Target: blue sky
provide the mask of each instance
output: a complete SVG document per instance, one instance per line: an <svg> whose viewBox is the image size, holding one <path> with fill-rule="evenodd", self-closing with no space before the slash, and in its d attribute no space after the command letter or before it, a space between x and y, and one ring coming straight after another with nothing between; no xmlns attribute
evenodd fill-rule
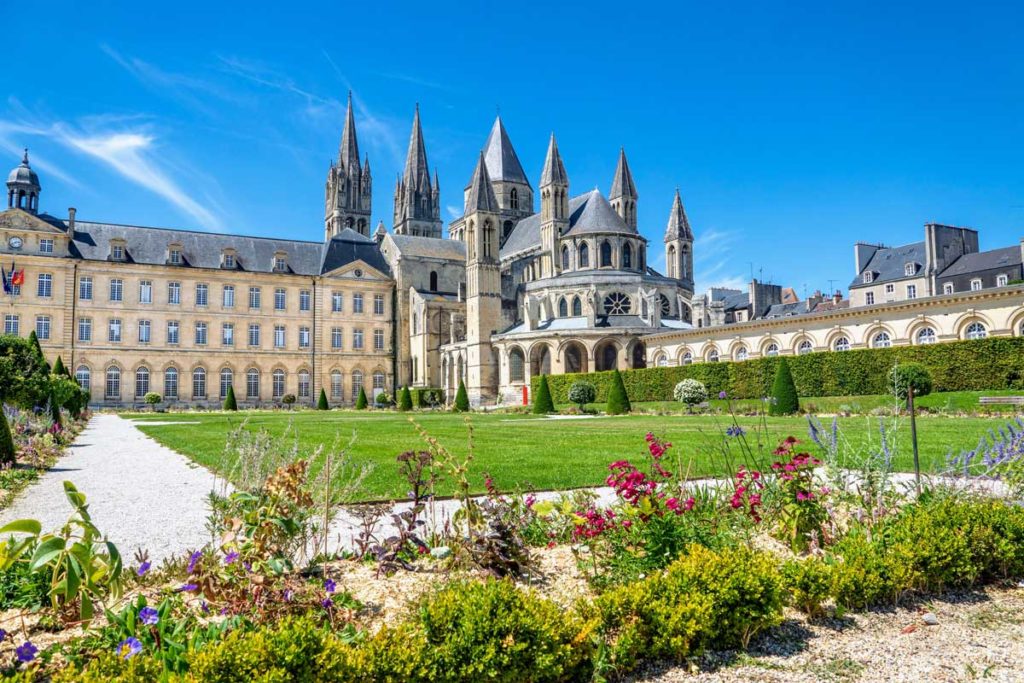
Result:
<svg viewBox="0 0 1024 683"><path fill-rule="evenodd" d="M981 230L982 249L1004 246L1024 238L1024 10L1009 3L717 3L476 3L324 3L322 7L253 3L181 3L31 3L5 15L6 95L0 106L0 149L12 167L26 144L43 181L42 208L58 216L74 205L83 219L311 239L322 237L323 185L328 161L337 154L346 90L354 89L360 148L369 155L374 175L374 218L390 223L394 180L404 157L414 103L420 103L430 163L440 171L445 221L461 211L461 193L499 108L528 175L537 182L549 133L556 132L575 195L596 187L608 192L619 147L624 145L638 186L640 227L658 257L674 189L679 186L695 233L698 286L743 283L752 271L802 292L850 283L853 241L919 241L926 220L968 225Z"/></svg>

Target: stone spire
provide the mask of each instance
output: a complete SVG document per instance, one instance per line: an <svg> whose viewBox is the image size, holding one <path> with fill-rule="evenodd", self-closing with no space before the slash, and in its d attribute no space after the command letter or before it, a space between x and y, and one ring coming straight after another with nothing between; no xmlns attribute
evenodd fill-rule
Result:
<svg viewBox="0 0 1024 683"><path fill-rule="evenodd" d="M432 186L420 119L418 104L416 106L408 150L403 174L397 185L394 200L394 216L393 227L395 234L441 238L440 201L440 191L436 173Z"/></svg>
<svg viewBox="0 0 1024 683"><path fill-rule="evenodd" d="M414 120L404 169L403 180L406 186L418 191L423 191L430 188L430 176L421 125L418 103L415 108Z"/></svg>
<svg viewBox="0 0 1024 683"><path fill-rule="evenodd" d="M504 181L529 185L528 180L506 130L499 115L495 121L484 147L484 156L488 172L492 181Z"/></svg>
<svg viewBox="0 0 1024 683"><path fill-rule="evenodd" d="M361 166L354 117L352 94L349 90L346 113L337 160L330 164L327 176L325 198L325 240L339 234L344 228L350 228L369 237L369 225L372 202L372 180L368 157Z"/></svg>
<svg viewBox="0 0 1024 683"><path fill-rule="evenodd" d="M349 175L361 173L357 138L353 111L352 94L349 90L346 114L342 136L339 148L339 163Z"/></svg>
<svg viewBox="0 0 1024 683"><path fill-rule="evenodd" d="M622 197L633 199L637 199L638 195L628 163L623 148L620 148L620 153L609 197L610 201Z"/></svg>
<svg viewBox="0 0 1024 683"><path fill-rule="evenodd" d="M466 192L465 211L466 215L477 212L499 212L500 208L492 186L483 151L481 151L469 185Z"/></svg>
<svg viewBox="0 0 1024 683"><path fill-rule="evenodd" d="M567 186L569 182L565 168L558 150L557 143L553 132L550 138L549 145L541 176L540 184L542 188L546 185L560 185Z"/></svg>
<svg viewBox="0 0 1024 683"><path fill-rule="evenodd" d="M667 242L678 239L688 240L692 241L694 238L681 198L679 191L677 187L665 235L665 241Z"/></svg>

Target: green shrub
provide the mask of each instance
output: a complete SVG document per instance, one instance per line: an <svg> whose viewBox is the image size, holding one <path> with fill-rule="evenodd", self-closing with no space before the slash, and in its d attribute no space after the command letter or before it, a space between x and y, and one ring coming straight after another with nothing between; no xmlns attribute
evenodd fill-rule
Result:
<svg viewBox="0 0 1024 683"><path fill-rule="evenodd" d="M823 604L831 597L832 581L832 567L818 557L809 557L805 559L788 560L782 567L782 574L785 587L788 594L789 603L812 618L822 614Z"/></svg>
<svg viewBox="0 0 1024 683"><path fill-rule="evenodd" d="M631 406L629 397L620 372L617 368L613 373L606 409L607 414L612 415L617 415L631 412Z"/></svg>
<svg viewBox="0 0 1024 683"><path fill-rule="evenodd" d="M931 393L933 384L930 374L926 367L920 363L909 362L894 365L888 374L890 389L898 399L907 399L909 387L913 387L915 398Z"/></svg>
<svg viewBox="0 0 1024 683"><path fill-rule="evenodd" d="M324 388L321 388L317 403L317 410L325 411L330 409L326 393Z"/></svg>
<svg viewBox="0 0 1024 683"><path fill-rule="evenodd" d="M354 408L357 410L363 410L367 409L368 405L368 400L364 388L360 386L360 388Z"/></svg>
<svg viewBox="0 0 1024 683"><path fill-rule="evenodd" d="M413 406L411 393L408 386L406 386L399 392L398 410L404 412L412 410Z"/></svg>
<svg viewBox="0 0 1024 683"><path fill-rule="evenodd" d="M572 384L568 393L568 398L569 402L576 404L582 412L586 405L596 400L596 388L590 382L582 381L577 381ZM548 389L548 395L550 399L550 389Z"/></svg>
<svg viewBox="0 0 1024 683"><path fill-rule="evenodd" d="M535 414L549 414L555 412L555 408L548 385L547 378L545 375L541 375L537 388L533 396L533 403L532 412Z"/></svg>
<svg viewBox="0 0 1024 683"><path fill-rule="evenodd" d="M5 468L14 466L16 459L16 450L12 434L2 403L0 403L0 466Z"/></svg>
<svg viewBox="0 0 1024 683"><path fill-rule="evenodd" d="M282 403L290 408L290 407L296 403L296 396L293 394L286 394L281 399Z"/></svg>
<svg viewBox="0 0 1024 683"><path fill-rule="evenodd" d="M143 398L144 402L148 405L154 406L160 403L162 399L162 397L159 393L155 392L147 392Z"/></svg>
<svg viewBox="0 0 1024 683"><path fill-rule="evenodd" d="M426 646L422 653L421 674L428 681L461 681L484 680L509 682L588 680L591 653L587 627L577 615L506 580L489 580L485 582L462 582L451 584L419 603L417 626L425 638Z"/></svg>
<svg viewBox="0 0 1024 683"><path fill-rule="evenodd" d="M70 374L64 365L61 356L60 358L59 354L52 368L52 374L61 375L65 376L70 378Z"/></svg>
<svg viewBox="0 0 1024 683"><path fill-rule="evenodd" d="M238 409L236 400L232 385L229 385L225 399L223 403L223 410L228 411L237 411Z"/></svg>
<svg viewBox="0 0 1024 683"><path fill-rule="evenodd" d="M689 411L693 406L702 403L708 399L708 393L707 388L701 381L691 378L687 378L676 384L673 390L673 397L676 401L686 404Z"/></svg>
<svg viewBox="0 0 1024 683"><path fill-rule="evenodd" d="M432 408L441 404L444 402L444 393L443 389L437 388L417 388L412 390L414 403L417 408Z"/></svg>
<svg viewBox="0 0 1024 683"><path fill-rule="evenodd" d="M799 411L799 400L795 384L787 360L779 357L776 367L776 372L771 395L772 399L769 410L770 415L790 415Z"/></svg>
<svg viewBox="0 0 1024 683"><path fill-rule="evenodd" d="M464 382L460 380L455 400L454 408L458 412L468 412L470 409L470 405L466 388Z"/></svg>

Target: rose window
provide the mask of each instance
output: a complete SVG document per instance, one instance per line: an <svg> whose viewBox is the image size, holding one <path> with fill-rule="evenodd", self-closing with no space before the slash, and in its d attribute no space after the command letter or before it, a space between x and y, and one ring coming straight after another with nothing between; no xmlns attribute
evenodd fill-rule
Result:
<svg viewBox="0 0 1024 683"><path fill-rule="evenodd" d="M604 300L604 309L606 314L613 315L629 314L631 310L631 302L628 296L620 292L616 292L608 295Z"/></svg>

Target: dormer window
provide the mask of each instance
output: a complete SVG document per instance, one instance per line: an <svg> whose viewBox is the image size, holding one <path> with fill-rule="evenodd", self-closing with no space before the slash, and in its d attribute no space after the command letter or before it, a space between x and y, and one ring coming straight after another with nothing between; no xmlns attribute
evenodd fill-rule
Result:
<svg viewBox="0 0 1024 683"><path fill-rule="evenodd" d="M286 272L288 268L287 261L287 256L283 252L279 252L274 255L273 270L276 272Z"/></svg>
<svg viewBox="0 0 1024 683"><path fill-rule="evenodd" d="M182 249L180 245L176 244L171 244L168 248L168 256L167 260L170 265L181 265L183 261L182 254Z"/></svg>
<svg viewBox="0 0 1024 683"><path fill-rule="evenodd" d="M110 247L110 258L114 261L125 261L125 243L120 240L116 241L112 241Z"/></svg>
<svg viewBox="0 0 1024 683"><path fill-rule="evenodd" d="M234 249L226 249L222 254L222 267L226 269L236 269L236 255Z"/></svg>
<svg viewBox="0 0 1024 683"><path fill-rule="evenodd" d="M868 284L873 281L873 272L867 271L863 273L863 283Z"/></svg>
<svg viewBox="0 0 1024 683"><path fill-rule="evenodd" d="M913 262L909 262L905 264L904 273L905 271L905 276L913 276L916 272L916 264L912 263Z"/></svg>

